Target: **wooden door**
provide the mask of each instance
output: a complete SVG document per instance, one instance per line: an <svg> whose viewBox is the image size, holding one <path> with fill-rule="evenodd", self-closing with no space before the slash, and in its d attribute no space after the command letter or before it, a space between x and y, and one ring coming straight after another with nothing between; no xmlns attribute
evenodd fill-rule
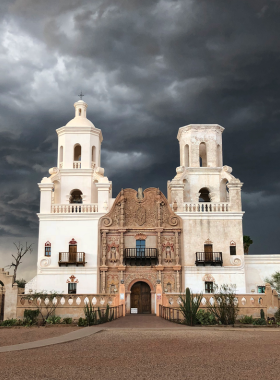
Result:
<svg viewBox="0 0 280 380"><path fill-rule="evenodd" d="M138 314L151 313L151 292L150 288L148 284L143 282L137 282L132 286L131 291L131 308L137 308L138 310Z"/></svg>
<svg viewBox="0 0 280 380"><path fill-rule="evenodd" d="M208 262L212 262L213 260L213 248L212 244L205 244L204 247L205 257L205 261Z"/></svg>
<svg viewBox="0 0 280 380"><path fill-rule="evenodd" d="M77 250L77 245L69 245L69 262L76 262Z"/></svg>

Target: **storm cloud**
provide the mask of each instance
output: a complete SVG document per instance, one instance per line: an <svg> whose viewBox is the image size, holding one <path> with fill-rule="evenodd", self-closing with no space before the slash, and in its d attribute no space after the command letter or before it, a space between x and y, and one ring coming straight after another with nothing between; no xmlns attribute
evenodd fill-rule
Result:
<svg viewBox="0 0 280 380"><path fill-rule="evenodd" d="M250 235L254 242L250 253L278 253L276 246L280 209L279 203L280 178L278 159L279 154L280 82L280 1L240 0L235 1L213 0L152 1L138 0L103 1L41 0L3 0L0 6L0 171L1 178L0 215L0 267L7 264L13 240L36 240L38 231L39 190L37 184L56 163L57 145L56 129L66 124L74 115L73 105L81 89L86 95L84 99L88 104L88 118L103 132L102 165L113 184L113 196L117 195L121 188L158 187L166 194L166 181L172 179L179 164L178 128L191 123L217 123L225 127L223 138L224 164L233 167L233 174L243 182L244 233ZM35 271L35 257L24 274Z"/></svg>

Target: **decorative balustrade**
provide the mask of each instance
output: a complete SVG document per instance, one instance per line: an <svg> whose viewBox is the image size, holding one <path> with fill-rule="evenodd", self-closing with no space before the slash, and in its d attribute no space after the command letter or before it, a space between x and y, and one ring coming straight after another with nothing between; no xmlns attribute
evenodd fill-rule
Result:
<svg viewBox="0 0 280 380"><path fill-rule="evenodd" d="M68 266L68 264L75 264L76 266L81 265L85 266L85 253L83 252L59 252L59 263L58 261L59 266L64 265Z"/></svg>
<svg viewBox="0 0 280 380"><path fill-rule="evenodd" d="M73 168L76 169L81 169L81 161L74 161L73 164Z"/></svg>
<svg viewBox="0 0 280 380"><path fill-rule="evenodd" d="M184 211L187 212L207 212L211 213L220 212L229 212L230 210L230 203L221 202L217 203L209 202L200 202L198 203L184 203Z"/></svg>
<svg viewBox="0 0 280 380"><path fill-rule="evenodd" d="M98 205L99 204L96 203L92 204L53 204L51 207L51 213L64 214L70 214L89 213L93 213L98 212Z"/></svg>

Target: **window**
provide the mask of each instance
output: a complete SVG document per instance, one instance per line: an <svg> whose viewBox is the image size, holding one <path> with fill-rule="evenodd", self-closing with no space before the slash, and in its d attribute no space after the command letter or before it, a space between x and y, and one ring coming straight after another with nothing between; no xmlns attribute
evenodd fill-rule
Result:
<svg viewBox="0 0 280 380"><path fill-rule="evenodd" d="M211 201L210 196L210 192L208 188L204 187L199 190L199 202L209 202Z"/></svg>
<svg viewBox="0 0 280 380"><path fill-rule="evenodd" d="M77 284L75 283L68 283L68 294L76 294L77 292Z"/></svg>
<svg viewBox="0 0 280 380"><path fill-rule="evenodd" d="M205 283L205 293L213 293L213 282L208 282L210 281L206 282Z"/></svg>
<svg viewBox="0 0 280 380"><path fill-rule="evenodd" d="M45 256L51 256L51 247L45 247Z"/></svg>
<svg viewBox="0 0 280 380"><path fill-rule="evenodd" d="M70 198L69 202L72 204L81 204L83 203L82 192L80 190L76 189L74 190L72 190L70 194Z"/></svg>
<svg viewBox="0 0 280 380"><path fill-rule="evenodd" d="M184 148L184 165L185 167L189 167L189 146L187 143Z"/></svg>
<svg viewBox="0 0 280 380"><path fill-rule="evenodd" d="M265 293L265 286L258 286L257 288L257 292L260 293Z"/></svg>
<svg viewBox="0 0 280 380"><path fill-rule="evenodd" d="M200 159L199 161L200 167L207 167L207 150L206 145L203 141L201 144L200 142L199 149L199 159Z"/></svg>
<svg viewBox="0 0 280 380"><path fill-rule="evenodd" d="M230 246L230 255L236 255L236 246Z"/></svg>
<svg viewBox="0 0 280 380"><path fill-rule="evenodd" d="M79 116L81 116L81 109L79 109Z"/></svg>
<svg viewBox="0 0 280 380"><path fill-rule="evenodd" d="M45 244L45 256L51 256L51 244L48 240Z"/></svg>
<svg viewBox="0 0 280 380"><path fill-rule="evenodd" d="M145 255L145 245L146 241L144 240L136 240L136 256L141 257L141 256L144 257Z"/></svg>
<svg viewBox="0 0 280 380"><path fill-rule="evenodd" d="M81 161L81 146L80 144L76 144L74 148L74 161Z"/></svg>

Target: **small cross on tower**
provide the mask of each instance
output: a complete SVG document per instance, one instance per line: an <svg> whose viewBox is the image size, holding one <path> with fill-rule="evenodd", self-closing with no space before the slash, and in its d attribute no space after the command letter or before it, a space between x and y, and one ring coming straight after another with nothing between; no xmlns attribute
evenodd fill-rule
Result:
<svg viewBox="0 0 280 380"><path fill-rule="evenodd" d="M82 101L82 97L84 96L84 93L83 95L81 90L81 93L78 95Z"/></svg>

